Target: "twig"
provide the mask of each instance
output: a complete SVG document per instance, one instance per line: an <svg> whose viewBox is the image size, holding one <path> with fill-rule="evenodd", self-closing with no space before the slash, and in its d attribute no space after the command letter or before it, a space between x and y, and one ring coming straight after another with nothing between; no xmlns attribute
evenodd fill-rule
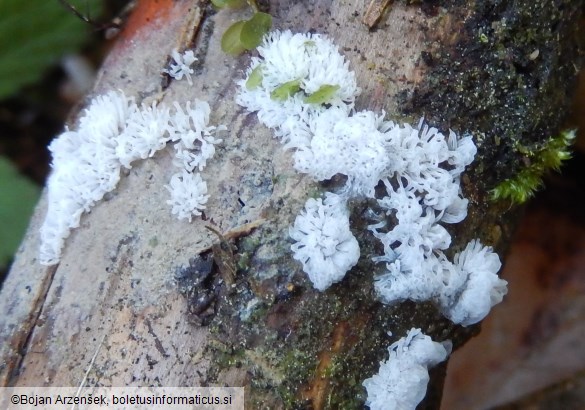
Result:
<svg viewBox="0 0 585 410"><path fill-rule="evenodd" d="M93 367L94 364L100 349L105 339L106 335L105 332L94 354L86 371L82 380L76 393L76 397L80 397L79 396L84 386L87 379L89 373ZM74 410L75 406L75 404L73 404L71 410Z"/></svg>
<svg viewBox="0 0 585 410"><path fill-rule="evenodd" d="M370 3L362 20L370 29L373 29L377 24L385 11L390 4L392 0L372 0Z"/></svg>

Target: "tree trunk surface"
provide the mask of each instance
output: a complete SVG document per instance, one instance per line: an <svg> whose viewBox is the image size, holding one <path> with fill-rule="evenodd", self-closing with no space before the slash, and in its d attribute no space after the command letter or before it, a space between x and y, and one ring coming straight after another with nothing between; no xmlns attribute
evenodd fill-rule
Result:
<svg viewBox="0 0 585 410"><path fill-rule="evenodd" d="M291 255L288 231L309 195L323 188L293 169L291 156L262 124L235 103L236 83L250 62L249 53L235 58L221 52L221 34L236 20L249 17L247 9L215 11L204 1L140 0L100 70L93 95L120 89L141 103L206 100L212 108L211 123L228 126L217 153L204 172L210 195L204 220L197 218L191 223L176 220L168 210L165 186L174 172L170 148L160 152L152 159L136 162L115 191L82 217L81 224L68 238L59 264L49 268L38 264L39 233L46 211L46 194L42 197L0 296L0 386L78 386L89 368L86 385L113 386L246 386L247 408L362 408L366 394L361 382L377 372L380 360L387 360L387 347L414 326L438 341L452 339L455 349L479 331L479 326L460 327L445 319L431 303L386 306L377 301L373 288L374 264L368 255L381 254L378 243L366 230L365 203L351 202L351 222L363 252L359 263L343 281L322 293L315 290ZM392 119L415 124L423 115L433 127L473 133L479 152L461 182L470 204L468 218L452 228L452 255L474 237L494 247L503 258L519 212L508 204L489 200L489 190L518 171L526 159L514 146L536 146L559 133L582 56L578 25L583 19L583 1L454 1L440 7L434 2L393 2L370 30L378 1L270 1L267 5L276 29L328 34L350 62L362 90L356 109L385 110ZM227 293L215 279L198 286L194 271L212 269L212 279L220 274L211 262L211 248L218 238L204 226L213 225L236 244L237 284L234 294ZM193 86L161 76L174 49L193 48L198 59ZM439 408L446 363L433 368L428 393L420 407ZM217 292L216 304L202 315L196 305L198 298Z"/></svg>

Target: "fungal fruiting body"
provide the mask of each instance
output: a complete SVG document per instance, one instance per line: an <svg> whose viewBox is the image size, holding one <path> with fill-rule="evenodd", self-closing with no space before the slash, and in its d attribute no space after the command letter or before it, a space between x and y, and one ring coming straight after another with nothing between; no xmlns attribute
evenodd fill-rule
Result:
<svg viewBox="0 0 585 410"><path fill-rule="evenodd" d="M162 71L177 80L181 80L185 76L190 86L193 84L191 75L195 71L190 67L194 62L198 60L195 56L193 50L188 50L183 53L179 53L177 49L174 49L171 55L174 62L170 64L168 69Z"/></svg>
<svg viewBox="0 0 585 410"><path fill-rule="evenodd" d="M176 160L182 171L172 177L170 185L172 212L183 218L191 219L191 215L199 215L208 197L205 183L198 174L193 174L195 167L200 171L214 152L214 145L221 141L213 136L220 129L208 125L210 108L206 102L195 101L193 108L189 101L184 108L175 103L174 110L160 104L138 106L133 99L125 96L123 92L110 92L93 99L80 118L77 130L67 130L56 138L48 147L53 156L52 171L47 183L48 209L41 231L40 262L47 265L56 264L59 260L64 243L71 230L79 225L81 215L90 210L106 193L115 189L120 178L121 167L130 168L134 161L151 157L171 141L178 141L175 145L177 152Z"/></svg>
<svg viewBox="0 0 585 410"><path fill-rule="evenodd" d="M193 216L199 216L205 208L205 204L210 196L207 193L207 185L198 173L191 173L184 169L181 173L177 173L172 176L169 185L165 186L171 194L171 199L166 202L172 206L172 213L177 215L178 219L188 219L190 223Z"/></svg>
<svg viewBox="0 0 585 410"><path fill-rule="evenodd" d="M307 201L304 211L297 217L293 226L290 230L290 235L296 242L292 247L294 258L300 261L313 284L316 289L323 291L334 283L340 281L348 270L356 264L360 255L358 242L349 229L349 214L345 202L337 195L328 192L324 200L311 198Z"/></svg>
<svg viewBox="0 0 585 410"><path fill-rule="evenodd" d="M244 78L238 82L240 89L235 101L251 112L256 112L260 122L272 129L285 148L293 150L294 168L320 182L339 174L346 176L346 184L336 194L326 193L323 199L309 199L290 230L293 258L301 262L304 271L316 289L322 291L341 280L359 259L358 243L349 228L347 201L351 198L368 198L376 200L377 206L370 208L369 213L373 220L368 230L383 244L384 253L373 258L374 262L382 263L382 269L374 278L374 287L379 298L384 304L394 304L406 300L420 301L433 300L448 319L465 326L476 323L485 317L493 305L500 303L507 290L505 281L496 276L501 265L498 255L475 239L450 261L444 253L451 245L451 237L445 225L458 223L466 219L468 203L460 186L460 175L475 157L477 149L470 135L457 136L452 130L447 135L421 121L415 126L384 120L384 114L354 110L354 101L359 92L353 72L330 40L319 34L295 34L286 31L267 34ZM380 373L364 382L368 395L367 404L374 409L413 409L424 396L428 379L427 368L445 359L450 351L413 328L408 336L390 347L390 361L381 364Z"/></svg>
<svg viewBox="0 0 585 410"><path fill-rule="evenodd" d="M457 323L468 325L481 320L506 292L506 282L496 278L500 259L491 249L476 242L470 243L471 248L478 250L472 259L478 265L453 263L442 252L450 247L451 237L444 225L461 222L466 217L468 200L463 197L460 185L460 175L474 159L476 148L470 135L458 136L452 131L447 135L421 122L416 126L394 123L371 111L355 111L353 105L359 89L347 62L328 38L317 34L295 34L286 31L267 34L243 80L239 80L240 90L235 100L252 112L256 112L260 121L273 130L286 149L293 149L294 168L318 181L327 180L338 174L345 175L348 181L336 201L340 203L352 197L377 198L378 208L372 211L378 221L368 228L384 245L384 254L373 258L377 262L385 263L387 269L376 277L375 287L381 301L390 304L407 299L416 301L433 300L438 304L442 312ZM316 215L319 208L324 216L325 201L310 199L291 230L293 257L301 262L314 287L321 291L344 278L341 267L349 270L357 262L338 264L334 275L330 269L322 269L323 261L342 260L349 254L341 248L316 243L315 238L324 238L309 215ZM337 221L336 231L350 234L345 217L328 219ZM481 307L464 302L464 296L471 293L487 303L480 303ZM385 194L375 195L380 183L385 189Z"/></svg>
<svg viewBox="0 0 585 410"><path fill-rule="evenodd" d="M444 313L451 321L467 326L481 321L489 312L492 307L501 302L507 291L507 282L499 278L497 274L501 266L499 258L490 247L483 246L478 240L472 240L463 251L455 255L453 267L456 273L449 276L453 283L449 292L443 292L439 304Z"/></svg>
<svg viewBox="0 0 585 410"><path fill-rule="evenodd" d="M382 176L390 172L388 157L391 153L391 147L380 128L386 125L379 116L370 111L357 112L350 115L342 108L332 107L319 114L310 118L309 125L311 132L311 138L308 144L298 147L294 154L294 165L297 170L321 181L331 178L337 174L342 174L348 176L347 187L349 196L365 196L374 197L374 188Z"/></svg>
<svg viewBox="0 0 585 410"><path fill-rule="evenodd" d="M366 405L373 410L396 410L415 409L425 396L429 378L428 369L445 360L451 351L451 343L435 343L430 337L423 334L420 329L413 328L408 332L407 336L400 339L388 348L389 354L388 360L381 362L378 373L364 381L362 385L366 388L367 394Z"/></svg>
<svg viewBox="0 0 585 410"><path fill-rule="evenodd" d="M239 81L240 91L236 98L237 102L252 112L257 112L258 118L263 124L274 130L275 134L287 148L296 148L303 147L310 142L312 134L309 123L311 118L326 110L324 104L339 107L346 111L351 108L359 89L356 84L355 75L349 68L348 62L339 54L335 45L324 36L317 34L293 34L289 31L280 32L276 31L266 35L262 44L258 49L259 57L253 57L245 79ZM324 87L331 89L319 104L304 102Z"/></svg>

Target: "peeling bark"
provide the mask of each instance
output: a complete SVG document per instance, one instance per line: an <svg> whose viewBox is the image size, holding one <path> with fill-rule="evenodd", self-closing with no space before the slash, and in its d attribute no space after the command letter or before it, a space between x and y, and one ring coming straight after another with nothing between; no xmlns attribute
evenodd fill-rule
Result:
<svg viewBox="0 0 585 410"><path fill-rule="evenodd" d="M165 185L173 172L169 150L134 166L113 194L82 218L81 226L68 238L60 264L49 269L38 264L39 229L46 211L46 195L42 198L1 294L0 385L79 385L94 354L99 349L86 383L91 385L246 386L248 408L361 408L366 395L361 382L377 371L380 360L386 359L388 345L416 326L437 341L452 339L456 349L479 330L479 326L464 328L446 321L431 303L384 306L375 299L372 283L377 268L368 256L382 253L376 240L365 230L364 201L351 202L351 226L363 252L359 263L343 281L323 293L314 290L289 252L288 230L308 196L326 188L293 171L291 157L261 124L234 103L235 83L249 62L249 55L232 58L220 52L220 36L234 20L246 17L246 11L213 11L206 2L141 0L102 68L94 94L120 88L140 101L183 102L197 98L207 100L212 108L212 122L226 124L229 130L212 163L206 169L210 197L204 219L187 223L174 220L167 209ZM507 205L489 201L488 189L517 171L524 158L514 147L519 143L534 147L559 131L582 52L577 23L583 19L583 1L453 2L442 8L429 1L415 4L393 3L371 32L362 20L370 2L326 1L271 1L269 6L276 28L327 33L349 60L363 91L355 104L359 109L386 110L390 118L417 121L423 115L433 125L475 134L479 149L478 157L462 182L470 204L469 218L451 229L454 253L475 236L504 254L518 213ZM194 48L198 59L193 86L161 76L173 48ZM227 290L220 278L216 235L204 227L212 225L238 249L222 261L235 267L235 291ZM428 395L419 408L438 408L446 364L433 369ZM194 306L203 295L210 298L208 306ZM217 263L211 264L210 248ZM550 110L551 100L559 110Z"/></svg>

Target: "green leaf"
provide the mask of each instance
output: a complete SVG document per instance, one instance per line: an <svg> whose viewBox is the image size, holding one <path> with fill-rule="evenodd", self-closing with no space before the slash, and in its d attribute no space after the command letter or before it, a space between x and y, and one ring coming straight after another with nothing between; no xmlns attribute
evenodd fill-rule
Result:
<svg viewBox="0 0 585 410"><path fill-rule="evenodd" d="M247 4L245 0L211 0L212 4L216 7L221 9L222 8L240 8Z"/></svg>
<svg viewBox="0 0 585 410"><path fill-rule="evenodd" d="M321 86L317 91L309 95L304 98L305 103L314 104L323 104L329 102L331 98L340 87L339 85L330 85L326 84Z"/></svg>
<svg viewBox="0 0 585 410"><path fill-rule="evenodd" d="M270 96L272 100L280 101L284 101L296 93L300 90L300 80L294 80L285 83L276 88L272 91Z"/></svg>
<svg viewBox="0 0 585 410"><path fill-rule="evenodd" d="M252 90L256 89L260 85L261 85L263 79L263 75L262 71L264 65L260 64L258 66L253 69L248 78L245 85L248 90Z"/></svg>
<svg viewBox="0 0 585 410"><path fill-rule="evenodd" d="M31 215L39 196L39 188L27 179L19 175L17 171L7 159L0 157L0 204L0 266L6 265L14 253L21 242L29 221Z"/></svg>
<svg viewBox="0 0 585 410"><path fill-rule="evenodd" d="M241 53L246 49L240 40L240 35L243 27L246 21L238 21L228 28L223 35L221 41L221 48L225 53L233 55L237 55Z"/></svg>
<svg viewBox="0 0 585 410"><path fill-rule="evenodd" d="M80 19L56 0L31 1L13 0L0 0L0 99L7 97L16 92L20 87L38 80L48 67L56 63L64 54L76 52L86 41L92 29L90 25ZM68 0L82 14L94 19L101 13L102 0Z"/></svg>
<svg viewBox="0 0 585 410"><path fill-rule="evenodd" d="M270 14L260 12L256 12L250 20L246 21L242 29L240 39L245 48L249 50L256 48L261 42L264 35L270 30L272 23L272 18Z"/></svg>

